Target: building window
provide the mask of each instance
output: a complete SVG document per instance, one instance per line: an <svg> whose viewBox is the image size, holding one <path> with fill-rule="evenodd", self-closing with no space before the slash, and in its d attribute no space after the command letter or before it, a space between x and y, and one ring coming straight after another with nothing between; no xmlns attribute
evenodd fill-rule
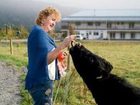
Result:
<svg viewBox="0 0 140 105"><path fill-rule="evenodd" d="M97 36L100 34L98 32L94 32L94 35Z"/></svg>
<svg viewBox="0 0 140 105"><path fill-rule="evenodd" d="M82 24L79 22L74 23L78 26Z"/></svg>
<svg viewBox="0 0 140 105"><path fill-rule="evenodd" d="M117 22L117 25L121 24L119 23L121 22Z"/></svg>
<svg viewBox="0 0 140 105"><path fill-rule="evenodd" d="M76 31L76 35L80 35L80 32L78 31Z"/></svg>
<svg viewBox="0 0 140 105"><path fill-rule="evenodd" d="M135 33L131 33L131 39L135 39L136 35L135 37Z"/></svg>
<svg viewBox="0 0 140 105"><path fill-rule="evenodd" d="M121 39L125 39L125 34L126 33L122 32L120 34Z"/></svg>
<svg viewBox="0 0 140 105"><path fill-rule="evenodd" d="M124 22L121 22L121 25L124 25Z"/></svg>
<svg viewBox="0 0 140 105"><path fill-rule="evenodd" d="M132 29L133 29L135 24L133 23L129 23L129 28Z"/></svg>
<svg viewBox="0 0 140 105"><path fill-rule="evenodd" d="M110 34L110 39L115 39L115 33L113 32L111 33Z"/></svg>
<svg viewBox="0 0 140 105"><path fill-rule="evenodd" d="M117 22L117 25L123 25L125 23L123 22Z"/></svg>
<svg viewBox="0 0 140 105"><path fill-rule="evenodd" d="M112 24L111 23L107 23L107 28L109 28L109 30L112 26Z"/></svg>
<svg viewBox="0 0 140 105"><path fill-rule="evenodd" d="M93 22L88 22L88 24L87 22L88 26L93 26Z"/></svg>
<svg viewBox="0 0 140 105"><path fill-rule="evenodd" d="M88 32L90 36L92 33L91 31Z"/></svg>
<svg viewBox="0 0 140 105"><path fill-rule="evenodd" d="M100 26L101 23L100 22L96 22L95 25L96 26Z"/></svg>

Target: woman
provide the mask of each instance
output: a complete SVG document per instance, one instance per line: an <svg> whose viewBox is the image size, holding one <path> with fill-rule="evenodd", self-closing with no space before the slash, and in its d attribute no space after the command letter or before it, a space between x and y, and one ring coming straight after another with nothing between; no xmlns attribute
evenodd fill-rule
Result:
<svg viewBox="0 0 140 105"><path fill-rule="evenodd" d="M60 21L61 16L60 15L59 11L56 9L51 7L47 7L49 8L46 8L41 11L40 12L36 20L36 24L29 35L28 40L28 71L25 82L25 88L28 90L32 97L34 101L34 105L52 105L52 99L53 85L53 81L56 80L60 79L60 76L57 64L57 58L59 54L64 48L68 47L71 42L71 41L75 39L75 35L71 35L65 38L63 42L58 46L56 46L54 41L53 40L49 35L48 32L52 30L57 22Z"/></svg>

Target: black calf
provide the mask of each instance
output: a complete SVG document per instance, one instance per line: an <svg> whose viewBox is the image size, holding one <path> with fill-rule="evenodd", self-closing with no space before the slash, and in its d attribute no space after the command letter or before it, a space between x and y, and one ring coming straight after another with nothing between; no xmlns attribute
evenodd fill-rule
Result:
<svg viewBox="0 0 140 105"><path fill-rule="evenodd" d="M97 55L91 52L82 45L78 44L74 44L70 49L70 53L72 57L73 62L78 73L79 73L83 80L86 84L95 99L96 103L99 105L140 105L140 88L133 86L125 80L115 75L110 73L110 72L113 68L113 67L109 62Z"/></svg>

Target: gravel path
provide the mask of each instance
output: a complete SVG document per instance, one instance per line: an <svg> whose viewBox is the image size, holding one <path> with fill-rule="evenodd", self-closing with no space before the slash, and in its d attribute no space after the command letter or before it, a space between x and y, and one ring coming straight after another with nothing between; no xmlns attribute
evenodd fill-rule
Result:
<svg viewBox="0 0 140 105"><path fill-rule="evenodd" d="M9 66L5 63L1 62L0 63L0 105L19 105L21 97L20 98L19 83L19 79L20 73L17 72L14 68L15 67Z"/></svg>

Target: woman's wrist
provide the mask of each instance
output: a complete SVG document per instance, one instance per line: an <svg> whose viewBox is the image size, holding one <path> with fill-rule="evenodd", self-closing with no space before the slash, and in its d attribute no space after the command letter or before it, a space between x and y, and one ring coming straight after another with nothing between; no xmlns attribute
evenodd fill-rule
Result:
<svg viewBox="0 0 140 105"><path fill-rule="evenodd" d="M65 45L64 43L63 43L59 45L59 49L62 50L67 47Z"/></svg>
<svg viewBox="0 0 140 105"><path fill-rule="evenodd" d="M63 50L63 48L64 50L63 45L60 45L57 47L59 51Z"/></svg>

